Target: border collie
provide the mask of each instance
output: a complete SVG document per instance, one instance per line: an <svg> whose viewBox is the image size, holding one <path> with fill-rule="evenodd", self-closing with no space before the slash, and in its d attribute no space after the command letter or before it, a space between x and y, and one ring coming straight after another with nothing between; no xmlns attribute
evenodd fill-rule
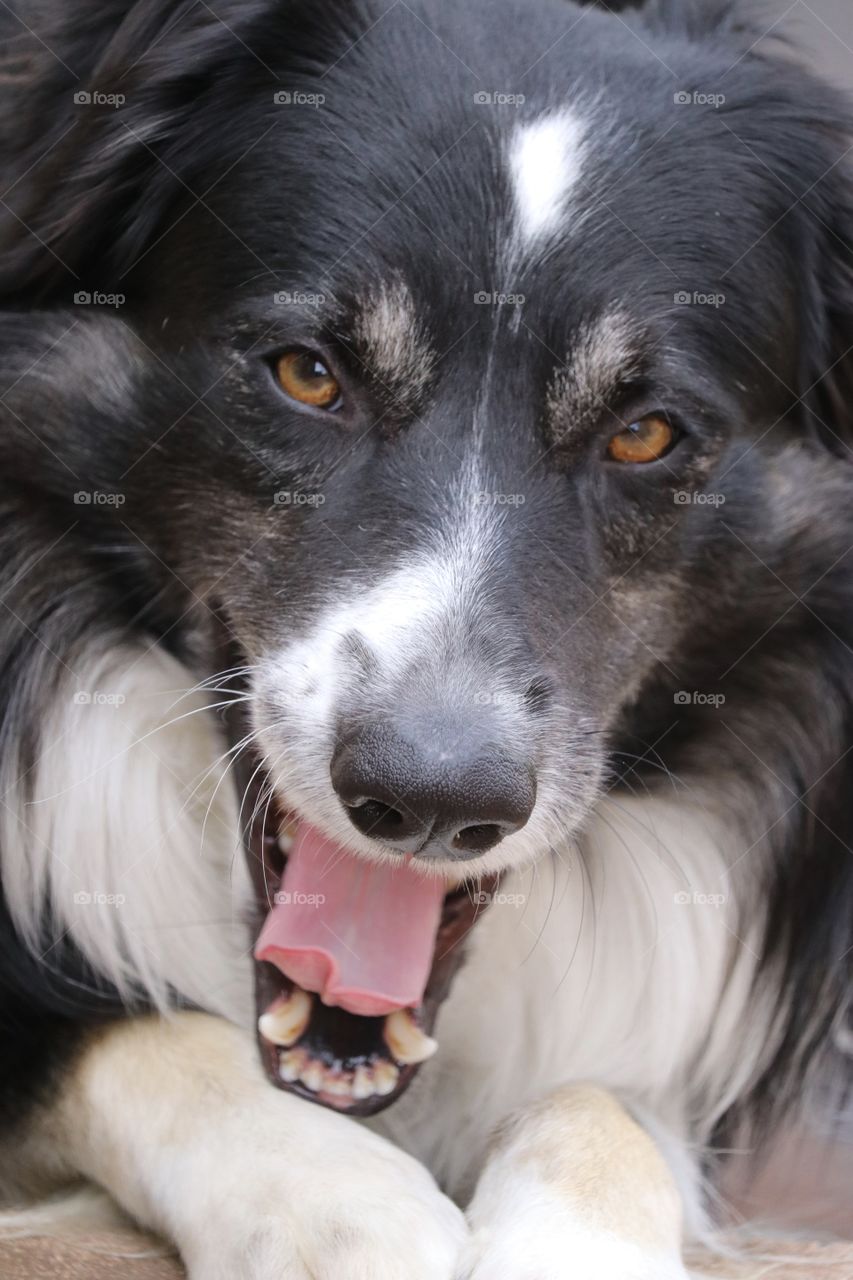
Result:
<svg viewBox="0 0 853 1280"><path fill-rule="evenodd" d="M765 28L728 3L653 0L637 9L554 0L136 0L46 1L4 17L2 292L0 786L3 1189L10 1199L39 1198L82 1176L179 1247L193 1280L683 1279L682 1241L709 1231L731 1143L754 1148L796 1124L821 1133L849 1118L853 928L853 210L849 105L761 39Z"/></svg>

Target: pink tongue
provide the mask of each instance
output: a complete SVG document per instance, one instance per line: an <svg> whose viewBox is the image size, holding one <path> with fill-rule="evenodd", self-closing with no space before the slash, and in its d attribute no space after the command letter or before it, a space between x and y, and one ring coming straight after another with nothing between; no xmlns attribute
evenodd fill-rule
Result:
<svg viewBox="0 0 853 1280"><path fill-rule="evenodd" d="M298 827L274 908L269 913L256 943L255 958L270 962L304 990L319 993L325 1004L339 1006L355 1014L373 1016L420 1004L428 980L446 885L440 879L424 877L405 864L374 864L349 853L303 821Z"/></svg>

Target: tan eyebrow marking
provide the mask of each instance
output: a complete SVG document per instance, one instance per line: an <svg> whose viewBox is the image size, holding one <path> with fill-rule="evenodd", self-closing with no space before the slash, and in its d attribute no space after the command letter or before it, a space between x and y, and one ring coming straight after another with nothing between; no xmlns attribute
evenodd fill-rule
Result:
<svg viewBox="0 0 853 1280"><path fill-rule="evenodd" d="M607 413L608 400L622 383L640 373L639 345L640 333L635 323L622 311L613 309L582 325L575 333L564 365L556 371L549 388L546 404L550 434L555 443L567 442L576 430Z"/></svg>
<svg viewBox="0 0 853 1280"><path fill-rule="evenodd" d="M427 388L436 360L435 353L429 342L423 325L417 315L411 292L403 280L397 279L389 283L384 283L366 297L356 319L354 337L367 366L395 395L404 400L417 400Z"/></svg>

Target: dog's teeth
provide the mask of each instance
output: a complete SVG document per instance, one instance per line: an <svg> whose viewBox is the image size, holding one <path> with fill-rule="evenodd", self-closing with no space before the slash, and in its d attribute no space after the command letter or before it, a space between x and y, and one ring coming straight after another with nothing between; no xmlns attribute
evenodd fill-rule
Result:
<svg viewBox="0 0 853 1280"><path fill-rule="evenodd" d="M312 1092L320 1092L323 1087L325 1074L322 1064L312 1059L301 1073L300 1078L301 1082Z"/></svg>
<svg viewBox="0 0 853 1280"><path fill-rule="evenodd" d="M277 838L278 847L282 853L289 854L291 850L297 827L296 820L286 820L280 827Z"/></svg>
<svg viewBox="0 0 853 1280"><path fill-rule="evenodd" d="M342 1076L333 1074L329 1072L325 1076L323 1083L323 1090L333 1096L344 1097L348 1097L353 1096L353 1090L352 1081Z"/></svg>
<svg viewBox="0 0 853 1280"><path fill-rule="evenodd" d="M286 1083L293 1083L298 1080L307 1063L307 1055L304 1050L291 1050L280 1056L279 1065L279 1076Z"/></svg>
<svg viewBox="0 0 853 1280"><path fill-rule="evenodd" d="M417 1024L409 1010L395 1010L386 1017L383 1030L383 1036L394 1060L402 1065L414 1065L424 1062L436 1052L438 1045L436 1041L425 1034Z"/></svg>
<svg viewBox="0 0 853 1280"><path fill-rule="evenodd" d="M374 1093L374 1082L372 1070L365 1065L361 1065L356 1068L354 1075L352 1089L352 1095L355 1100L360 1101L372 1097Z"/></svg>
<svg viewBox="0 0 853 1280"><path fill-rule="evenodd" d="M380 1096L389 1095L398 1085L400 1072L397 1067L389 1062L380 1061L375 1064L373 1071L374 1093Z"/></svg>
<svg viewBox="0 0 853 1280"><path fill-rule="evenodd" d="M313 996L295 986L289 996L278 1001L259 1018L258 1027L263 1038L270 1043L283 1047L289 1047L296 1043L306 1029L310 1020L313 1004Z"/></svg>

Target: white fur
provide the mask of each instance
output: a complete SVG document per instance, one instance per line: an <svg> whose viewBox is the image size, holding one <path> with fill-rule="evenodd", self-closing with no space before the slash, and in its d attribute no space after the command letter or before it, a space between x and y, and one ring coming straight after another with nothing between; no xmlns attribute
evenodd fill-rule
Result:
<svg viewBox="0 0 853 1280"><path fill-rule="evenodd" d="M584 128L580 119L572 113L564 111L518 127L512 139L510 150L510 166L516 209L517 225L522 243L529 246L550 236L563 224L569 200L579 181L584 157Z"/></svg>
<svg viewBox="0 0 853 1280"><path fill-rule="evenodd" d="M499 1158L491 1163L480 1185L468 1215L473 1234L466 1256L466 1280L570 1280L579 1277L603 1280L688 1280L677 1254L653 1251L619 1236L615 1223L613 1231L589 1224L578 1209L570 1209L543 1179L511 1159Z"/></svg>
<svg viewBox="0 0 853 1280"><path fill-rule="evenodd" d="M42 727L37 764L25 778L23 762L14 762L0 789L0 837L3 887L13 919L24 938L49 968L52 949L67 935L98 972L106 975L126 994L141 986L160 1008L169 1006L169 985L177 983L183 996L236 1020L252 1019L250 941L243 913L249 893L245 862L239 842L232 784L223 780L223 743L203 695L185 692L194 682L186 670L160 647L149 649L116 641L68 674ZM24 783L31 785L32 801L26 802ZM45 903L50 901L53 918L49 926Z"/></svg>

